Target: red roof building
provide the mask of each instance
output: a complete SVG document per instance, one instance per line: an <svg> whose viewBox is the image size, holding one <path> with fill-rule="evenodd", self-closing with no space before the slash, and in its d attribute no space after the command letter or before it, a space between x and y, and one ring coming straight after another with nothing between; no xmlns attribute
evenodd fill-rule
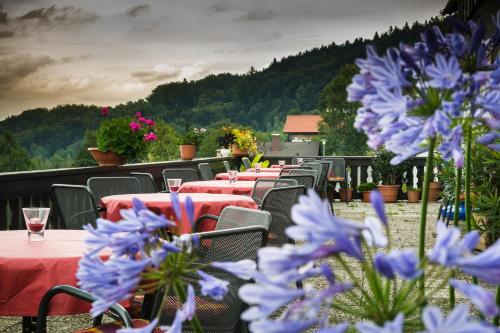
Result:
<svg viewBox="0 0 500 333"><path fill-rule="evenodd" d="M285 123L283 132L288 135L288 141L307 141L312 139L312 137L319 134L319 124L323 118L319 115L288 115Z"/></svg>

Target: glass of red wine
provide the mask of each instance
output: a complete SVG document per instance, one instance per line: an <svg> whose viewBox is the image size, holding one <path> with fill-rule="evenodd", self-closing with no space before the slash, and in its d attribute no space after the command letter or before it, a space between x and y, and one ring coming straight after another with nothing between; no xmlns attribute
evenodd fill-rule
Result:
<svg viewBox="0 0 500 333"><path fill-rule="evenodd" d="M22 208L25 221L28 232L28 239L31 241L42 241L44 238L44 233L46 225L50 211L50 208Z"/></svg>
<svg viewBox="0 0 500 333"><path fill-rule="evenodd" d="M167 182L169 189L170 192L178 192L179 189L181 185L182 181L182 179L167 179Z"/></svg>

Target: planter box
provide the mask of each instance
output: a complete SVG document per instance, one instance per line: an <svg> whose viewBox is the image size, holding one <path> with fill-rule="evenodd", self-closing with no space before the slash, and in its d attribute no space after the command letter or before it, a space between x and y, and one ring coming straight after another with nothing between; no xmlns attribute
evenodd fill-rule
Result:
<svg viewBox="0 0 500 333"><path fill-rule="evenodd" d="M117 154L111 151L105 152L101 152L98 148L94 147L89 147L87 149L99 166L119 166L125 164L127 160L127 157Z"/></svg>
<svg viewBox="0 0 500 333"><path fill-rule="evenodd" d="M378 185L378 187L379 191L383 198L384 202L392 203L397 201L398 194L400 185Z"/></svg>

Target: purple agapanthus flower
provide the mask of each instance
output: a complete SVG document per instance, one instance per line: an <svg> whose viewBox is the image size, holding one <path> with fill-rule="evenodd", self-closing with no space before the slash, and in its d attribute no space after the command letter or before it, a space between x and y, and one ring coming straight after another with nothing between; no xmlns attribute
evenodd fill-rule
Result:
<svg viewBox="0 0 500 333"><path fill-rule="evenodd" d="M390 279L392 279L395 277L395 273L390 261L387 256L386 254L379 252L374 256L373 263L374 266L377 271L384 276Z"/></svg>
<svg viewBox="0 0 500 333"><path fill-rule="evenodd" d="M455 87L460 79L462 74L457 58L454 56L449 57L448 59L442 54L438 53L435 57L435 63L427 66L425 70L430 79L429 84L431 87L445 89L450 89Z"/></svg>
<svg viewBox="0 0 500 333"><path fill-rule="evenodd" d="M461 257L456 260L456 265L464 272L473 276L475 276L495 286L500 285L500 240L499 240L478 255Z"/></svg>
<svg viewBox="0 0 500 333"><path fill-rule="evenodd" d="M381 327L370 321L365 321L357 324L356 329L361 333L403 333L404 315L399 313L392 321L385 322L383 326Z"/></svg>
<svg viewBox="0 0 500 333"><path fill-rule="evenodd" d="M499 314L499 309L495 302L495 298L494 294L486 290L478 285L472 285L465 282L454 279L450 280L450 285L452 286L464 294L473 304L477 306L480 311L486 316L493 317Z"/></svg>
<svg viewBox="0 0 500 333"><path fill-rule="evenodd" d="M392 250L387 256L387 260L395 273L401 278L411 280L418 278L423 272L419 266L420 262L417 256L413 251L409 250Z"/></svg>
<svg viewBox="0 0 500 333"><path fill-rule="evenodd" d="M140 328L122 328L117 330L116 333L152 333L158 323L158 318L156 318L149 323L149 324L144 327Z"/></svg>
<svg viewBox="0 0 500 333"><path fill-rule="evenodd" d="M495 333L496 329L485 324L474 318L471 318L468 313L468 308L465 304L460 304L454 308L447 318L445 318L441 310L435 306L427 306L423 312L422 317L426 330L422 333L435 333L450 332L471 333L475 333L479 332L484 333Z"/></svg>
<svg viewBox="0 0 500 333"><path fill-rule="evenodd" d="M247 280L251 279L254 275L257 267L256 263L252 260L248 259L244 259L237 262L212 262L211 266L224 270L233 274L242 279Z"/></svg>
<svg viewBox="0 0 500 333"><path fill-rule="evenodd" d="M227 292L228 288L229 282L220 279L213 276L202 271L197 271L197 272L201 279L198 281L200 285L202 295L207 295L217 300L223 299Z"/></svg>

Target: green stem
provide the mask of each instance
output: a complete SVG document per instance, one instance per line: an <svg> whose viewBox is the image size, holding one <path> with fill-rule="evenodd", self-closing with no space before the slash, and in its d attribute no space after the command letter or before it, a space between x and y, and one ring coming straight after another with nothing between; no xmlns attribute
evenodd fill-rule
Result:
<svg viewBox="0 0 500 333"><path fill-rule="evenodd" d="M427 209L428 205L429 185L433 172L433 165L434 151L436 143L436 138L434 137L430 139L428 155L426 161L426 169L424 177L424 182L422 186L422 202L420 220L419 245L419 257L422 261L425 255L425 241L426 221ZM419 291L420 297L425 298L425 278L423 273L419 281Z"/></svg>
<svg viewBox="0 0 500 333"><path fill-rule="evenodd" d="M498 286L496 292L496 303L500 308L500 286ZM493 320L493 323L495 326L499 326L500 322L500 316L496 316Z"/></svg>
<svg viewBox="0 0 500 333"><path fill-rule="evenodd" d="M460 197L461 191L462 173L462 169L457 167L456 172L455 195L454 217L453 222L455 227L458 227L459 217ZM455 290L450 284L449 295L449 301L450 309L454 308L455 304ZM455 277L454 271L452 271L451 275L451 279Z"/></svg>
<svg viewBox="0 0 500 333"><path fill-rule="evenodd" d="M183 286L178 282L174 282L174 285L177 296L181 302L181 303L185 303L187 298L186 292ZM190 322L194 332L197 333L204 333L204 331L196 315L190 320Z"/></svg>
<svg viewBox="0 0 500 333"><path fill-rule="evenodd" d="M471 165L472 159L471 161L472 138L472 128L469 124L466 129L466 145L465 168L465 209L466 229L467 233L471 231L471 199L470 195L471 193L470 189L471 179ZM475 285L479 284L477 279L474 275L472 278Z"/></svg>

